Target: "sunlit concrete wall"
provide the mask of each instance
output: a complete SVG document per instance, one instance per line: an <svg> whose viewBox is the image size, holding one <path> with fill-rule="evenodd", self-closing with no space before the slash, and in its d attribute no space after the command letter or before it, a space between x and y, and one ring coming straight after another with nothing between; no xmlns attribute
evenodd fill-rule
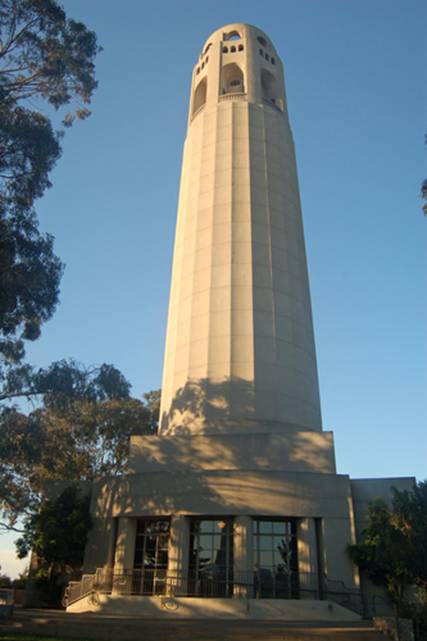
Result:
<svg viewBox="0 0 427 641"><path fill-rule="evenodd" d="M268 37L255 27L236 23L216 31L206 42L193 72L188 129L183 158L162 389L161 434L182 430L194 432L217 426L279 425L289 429L322 430L316 361L307 269L293 140L288 122L282 63ZM230 39L234 31L241 36L238 40Z"/></svg>
<svg viewBox="0 0 427 641"><path fill-rule="evenodd" d="M233 470L240 469L250 470L263 469L290 471L335 473L335 456L332 432L320 432L306 431L284 432L280 427L275 431L252 432L230 429L228 433L186 435L181 433L170 436L131 436L130 458L128 467L129 473L154 472L168 470L170 473L209 469Z"/></svg>
<svg viewBox="0 0 427 641"><path fill-rule="evenodd" d="M323 533L323 567L328 576L342 581L350 588L358 585L358 575L346 551L347 545L356 541L351 501L350 482L348 476L324 473L271 470L190 470L170 473L166 465L148 473L128 475L120 479L105 479L94 483L91 512L94 518L94 525L86 551L85 562L85 571L90 572L107 565L107 554L114 531L113 522L118 519L115 566L119 574L125 569L132 570L134 546L134 524L136 518L151 517L171 517L172 524L176 518L196 516L215 517L234 515L235 524L240 517L294 517L306 522L321 517ZM302 562L300 572L311 572L317 554L313 537L301 527L299 535L299 555ZM123 567L123 560L127 558L129 566ZM247 544L252 545L251 532ZM252 572L253 568L248 566L245 571ZM181 571L186 572L188 567L182 567Z"/></svg>

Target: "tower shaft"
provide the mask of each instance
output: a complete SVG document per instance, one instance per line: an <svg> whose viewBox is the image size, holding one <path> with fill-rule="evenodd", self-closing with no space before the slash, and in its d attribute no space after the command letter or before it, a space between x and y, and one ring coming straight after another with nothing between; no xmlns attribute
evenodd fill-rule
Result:
<svg viewBox="0 0 427 641"><path fill-rule="evenodd" d="M294 148L287 115L282 64L267 35L252 26L235 24L217 31L208 40L193 73L188 130L184 151L173 264L161 403L161 433L204 432L252 427L256 429L322 430L311 307Z"/></svg>

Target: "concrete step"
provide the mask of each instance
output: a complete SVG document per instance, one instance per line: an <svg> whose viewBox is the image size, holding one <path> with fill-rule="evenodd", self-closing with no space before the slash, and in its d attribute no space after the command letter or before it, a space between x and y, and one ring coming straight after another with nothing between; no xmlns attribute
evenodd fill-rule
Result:
<svg viewBox="0 0 427 641"><path fill-rule="evenodd" d="M374 629L369 621L335 623L315 622L306 623L273 621L200 620L165 620L122 617L93 614L73 614L52 610L16 610L13 619L0 625L0 632L13 631L28 634L47 634L51 636L109 641L386 641L387 637Z"/></svg>

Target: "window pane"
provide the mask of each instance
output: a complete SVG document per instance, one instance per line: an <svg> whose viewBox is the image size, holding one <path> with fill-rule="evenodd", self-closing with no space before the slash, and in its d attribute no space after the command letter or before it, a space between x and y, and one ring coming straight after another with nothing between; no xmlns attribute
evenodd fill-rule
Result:
<svg viewBox="0 0 427 641"><path fill-rule="evenodd" d="M259 532L262 534L271 534L272 532L272 527L273 525L271 521L259 521Z"/></svg>
<svg viewBox="0 0 427 641"><path fill-rule="evenodd" d="M166 585L161 574L166 572L168 561L169 523L169 519L160 519L156 520L148 519L138 519L137 526L137 534L135 544L134 569L135 571L132 580L132 593L139 594L143 594L164 593ZM160 572L161 582L159 579L158 572Z"/></svg>
<svg viewBox="0 0 427 641"><path fill-rule="evenodd" d="M262 567L272 567L274 562L273 558L273 554L271 550L269 551L260 551L259 554L259 566Z"/></svg>
<svg viewBox="0 0 427 641"><path fill-rule="evenodd" d="M299 598L298 581L296 523L296 519L283 519L272 521L259 521L254 524L254 596L262 598Z"/></svg>
<svg viewBox="0 0 427 641"><path fill-rule="evenodd" d="M198 538L197 536L198 546L199 552L203 552L204 553L208 552L210 554L212 550L212 535L208 534L201 534Z"/></svg>
<svg viewBox="0 0 427 641"><path fill-rule="evenodd" d="M195 534L200 531L200 521L193 520L191 523L190 528L190 532L193 534Z"/></svg>
<svg viewBox="0 0 427 641"><path fill-rule="evenodd" d="M201 533L212 533L214 530L214 522L210 520L199 521L199 528Z"/></svg>
<svg viewBox="0 0 427 641"><path fill-rule="evenodd" d="M275 521L277 522L273 522L272 527L273 525L273 533L276 534L283 534L285 530L285 523L282 521Z"/></svg>
<svg viewBox="0 0 427 641"><path fill-rule="evenodd" d="M260 550L271 550L273 547L273 538L270 536L259 536L258 539L258 546Z"/></svg>
<svg viewBox="0 0 427 641"><path fill-rule="evenodd" d="M232 523L230 519L216 518L218 519L208 519L194 520L191 525L192 536L190 540L190 574L189 591L196 596L213 597L232 596Z"/></svg>
<svg viewBox="0 0 427 641"><path fill-rule="evenodd" d="M158 536L158 548L161 549L168 549L169 536L163 534Z"/></svg>
<svg viewBox="0 0 427 641"><path fill-rule="evenodd" d="M137 522L137 534L143 534L145 530L145 521L139 519Z"/></svg>
<svg viewBox="0 0 427 641"><path fill-rule="evenodd" d="M168 555L167 551L162 550L158 552L157 558L157 562L156 564L157 568L160 566L167 567L168 561Z"/></svg>
<svg viewBox="0 0 427 641"><path fill-rule="evenodd" d="M216 551L222 548L220 547L225 544L226 538L227 537L223 536L216 534L212 536L212 549Z"/></svg>
<svg viewBox="0 0 427 641"><path fill-rule="evenodd" d="M134 568L140 568L142 565L143 550L141 549L135 551L134 566Z"/></svg>

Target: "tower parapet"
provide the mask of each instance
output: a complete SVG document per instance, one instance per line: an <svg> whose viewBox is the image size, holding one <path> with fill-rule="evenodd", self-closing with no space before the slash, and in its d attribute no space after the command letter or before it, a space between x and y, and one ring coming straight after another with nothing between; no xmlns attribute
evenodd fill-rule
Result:
<svg viewBox="0 0 427 641"><path fill-rule="evenodd" d="M285 93L282 62L267 35L257 28L247 24L237 23L228 25L214 32L205 43L193 70L189 117L189 123L204 109L214 108L220 101L239 100L259 105L265 103L282 112L286 111Z"/></svg>

